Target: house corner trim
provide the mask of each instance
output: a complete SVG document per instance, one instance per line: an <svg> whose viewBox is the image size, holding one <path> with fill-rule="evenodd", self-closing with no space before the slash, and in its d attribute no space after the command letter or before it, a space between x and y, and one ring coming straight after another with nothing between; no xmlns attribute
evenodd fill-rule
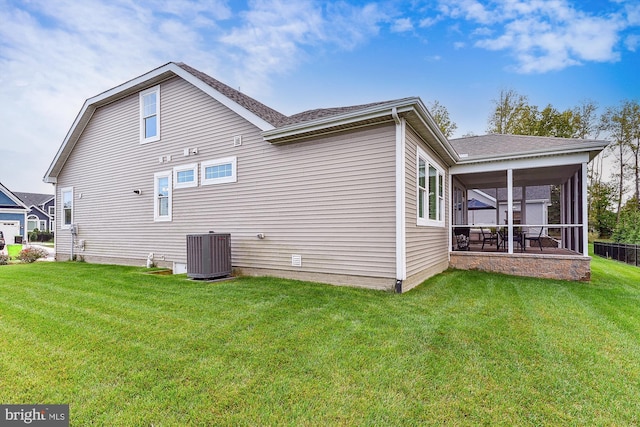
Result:
<svg viewBox="0 0 640 427"><path fill-rule="evenodd" d="M395 155L396 159L396 259L396 283L400 283L400 290L402 281L406 280L406 229L405 225L406 211L406 175L405 145L406 123L405 119L399 117L396 109L394 106L392 113L396 126L395 143L396 151Z"/></svg>

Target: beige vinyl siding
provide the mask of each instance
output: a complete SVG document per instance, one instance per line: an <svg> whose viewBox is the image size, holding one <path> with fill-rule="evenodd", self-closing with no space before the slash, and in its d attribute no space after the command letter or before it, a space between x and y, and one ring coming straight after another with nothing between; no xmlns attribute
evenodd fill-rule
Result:
<svg viewBox="0 0 640 427"><path fill-rule="evenodd" d="M411 127L407 126L406 135L405 158L406 184L405 192L406 196L406 255L408 287L415 286L430 276L446 269L448 265L448 234L450 201L449 196L448 179L449 175L447 167L430 147L421 139ZM444 180L445 208L445 222L443 227L431 226L417 226L417 149L419 145L445 172Z"/></svg>
<svg viewBox="0 0 640 427"><path fill-rule="evenodd" d="M159 261L186 263L186 234L212 231L231 234L233 266L239 267L389 278L392 285L395 275L395 168L394 149L395 131L392 123L331 135L313 140L275 146L264 141L256 127L182 79L175 78L161 84L161 141L139 144L138 95L133 95L96 110L58 178L57 189L74 186L74 220L79 226L79 238L85 240L85 251L77 254L105 262L128 259L143 266L149 252ZM172 167L232 156L237 157L237 182L173 189L172 222L153 222L154 172L173 171ZM69 231L58 230L58 252L69 253ZM302 255L302 267L291 267L291 254ZM198 148L198 155L183 156L184 148ZM234 147L232 138L242 134L242 146ZM169 163L160 164L158 157L172 155ZM255 237L259 232L267 235L263 241ZM133 194L134 189L143 190L141 195Z"/></svg>

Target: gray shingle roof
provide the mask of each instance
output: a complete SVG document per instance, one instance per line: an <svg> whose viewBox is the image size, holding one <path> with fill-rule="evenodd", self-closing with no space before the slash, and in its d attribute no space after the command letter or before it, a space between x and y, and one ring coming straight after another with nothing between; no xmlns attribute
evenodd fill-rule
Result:
<svg viewBox="0 0 640 427"><path fill-rule="evenodd" d="M52 194L30 193L22 192L12 192L17 197L28 207L33 206L31 205L39 206L45 203L55 196Z"/></svg>
<svg viewBox="0 0 640 427"><path fill-rule="evenodd" d="M401 101L404 99L412 99L410 98L404 98L402 99L385 101L363 104L343 107L323 108L308 110L289 116L280 126L305 122L338 115L367 109L373 107L390 103Z"/></svg>
<svg viewBox="0 0 640 427"><path fill-rule="evenodd" d="M469 137L448 140L453 148L464 159L468 159L515 155L540 151L570 150L579 147L586 142L597 142L592 140L586 140L515 135L490 134L486 135ZM284 115L235 89L230 87L206 74L183 63L174 63L179 67L196 77L227 97L253 113L276 128L308 122L355 112L382 105L412 99L407 98L342 107L312 109L289 116Z"/></svg>
<svg viewBox="0 0 640 427"><path fill-rule="evenodd" d="M593 140L532 136L498 134L490 134L486 135L458 138L449 140L456 151L462 155L467 154L469 158L478 157L484 157L494 155L505 155L542 150L552 150L562 148L567 148L578 147L586 142L594 142Z"/></svg>
<svg viewBox="0 0 640 427"><path fill-rule="evenodd" d="M269 123L276 127L280 127L295 124L357 111L396 101L399 100L386 101L342 107L311 109L289 116L284 115L241 92L221 82L210 76L183 63L174 63L179 67L193 75L216 90Z"/></svg>
<svg viewBox="0 0 640 427"><path fill-rule="evenodd" d="M550 200L551 194L551 187L548 185L544 185L540 186L530 186L526 187L526 200L536 200L545 199ZM502 201L507 200L508 195L506 188L498 188L498 199ZM522 187L514 187L513 192L513 197L518 200L522 198ZM496 196L496 189L492 188L487 189L480 189L485 193L495 198Z"/></svg>
<svg viewBox="0 0 640 427"><path fill-rule="evenodd" d="M227 97L253 113L264 120L276 127L280 126L282 122L287 121L287 116L284 115L235 89L234 89L202 72L195 69L183 63L174 63L178 66L196 77Z"/></svg>

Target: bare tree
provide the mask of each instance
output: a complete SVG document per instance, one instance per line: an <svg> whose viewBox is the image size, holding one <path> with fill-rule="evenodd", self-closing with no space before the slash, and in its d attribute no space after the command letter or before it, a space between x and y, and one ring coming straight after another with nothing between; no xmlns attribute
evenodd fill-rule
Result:
<svg viewBox="0 0 640 427"><path fill-rule="evenodd" d="M628 174L628 169L625 161L631 150L630 148L634 136L633 131L633 109L629 101L623 101L619 106L613 107L608 107L601 117L600 122L600 128L607 133L613 141L610 150L614 152L616 156L615 162L617 170L612 176L616 182L617 192L616 196L617 200L617 208L618 216L617 220L619 220L620 211L624 194L626 190L625 185L625 178ZM636 168L636 186L636 194L640 188L638 179L637 166Z"/></svg>
<svg viewBox="0 0 640 427"><path fill-rule="evenodd" d="M579 105L572 110L578 119L576 132L574 137L582 139L586 139L590 137L597 138L599 133L598 119L597 112L598 106L596 102L591 100L583 100L580 105Z"/></svg>

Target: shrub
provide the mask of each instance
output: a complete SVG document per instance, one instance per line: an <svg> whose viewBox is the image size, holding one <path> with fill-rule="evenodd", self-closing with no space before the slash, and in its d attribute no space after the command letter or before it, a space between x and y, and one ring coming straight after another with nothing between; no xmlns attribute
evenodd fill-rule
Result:
<svg viewBox="0 0 640 427"><path fill-rule="evenodd" d="M7 255L0 253L0 265L7 265L8 263L8 255Z"/></svg>
<svg viewBox="0 0 640 427"><path fill-rule="evenodd" d="M48 256L47 251L41 248L36 248L30 247L25 249L24 249L19 253L18 258L21 261L27 263L32 263L41 258L44 258Z"/></svg>
<svg viewBox="0 0 640 427"><path fill-rule="evenodd" d="M631 208L630 209L624 208L620 214L620 219L613 232L612 239L617 242L632 244L640 244L640 210Z"/></svg>
<svg viewBox="0 0 640 427"><path fill-rule="evenodd" d="M44 231L41 231L37 229L32 230L34 231L29 232L29 241L32 242L42 242L51 241L53 238L53 233Z"/></svg>

